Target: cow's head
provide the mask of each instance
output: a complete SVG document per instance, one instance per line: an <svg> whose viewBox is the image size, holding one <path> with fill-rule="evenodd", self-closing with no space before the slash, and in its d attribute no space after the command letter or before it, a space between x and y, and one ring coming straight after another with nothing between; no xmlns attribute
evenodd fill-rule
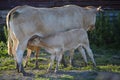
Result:
<svg viewBox="0 0 120 80"><path fill-rule="evenodd" d="M95 25L89 25L88 29L87 30L87 31L91 31L95 29Z"/></svg>
<svg viewBox="0 0 120 80"><path fill-rule="evenodd" d="M93 6L88 6L84 8L95 13L102 11L104 10L100 7L102 6L97 7L97 8Z"/></svg>
<svg viewBox="0 0 120 80"><path fill-rule="evenodd" d="M83 21L84 25L86 28L86 30L93 30L95 27L96 18L96 14L100 11L104 11L100 8L102 7L100 6L97 8L92 6L89 6L85 7L85 8L83 16L84 15Z"/></svg>

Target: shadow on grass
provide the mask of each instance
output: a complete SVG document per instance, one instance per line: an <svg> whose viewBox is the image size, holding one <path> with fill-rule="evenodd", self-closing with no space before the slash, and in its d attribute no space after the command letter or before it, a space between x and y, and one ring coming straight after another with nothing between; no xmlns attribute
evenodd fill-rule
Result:
<svg viewBox="0 0 120 80"><path fill-rule="evenodd" d="M90 71L86 71L82 72L80 71L73 70L69 71L60 71L56 73L48 73L43 75L39 75L39 77L45 78L49 78L51 80L120 80L120 74L111 72L102 72Z"/></svg>
<svg viewBox="0 0 120 80"><path fill-rule="evenodd" d="M0 80L120 80L120 75L119 73L109 72L105 72L89 71L85 71L75 70L63 71L61 70L56 73L47 73L46 70L26 70L27 72L33 74L30 76L24 76L20 73L17 73L16 70L6 70L8 71L4 71L0 72Z"/></svg>

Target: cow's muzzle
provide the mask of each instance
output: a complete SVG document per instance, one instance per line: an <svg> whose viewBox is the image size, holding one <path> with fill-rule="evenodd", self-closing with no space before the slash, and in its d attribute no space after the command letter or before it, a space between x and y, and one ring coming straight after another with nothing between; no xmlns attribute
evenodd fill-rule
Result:
<svg viewBox="0 0 120 80"><path fill-rule="evenodd" d="M95 29L95 25L90 25L88 29L88 31L91 31Z"/></svg>

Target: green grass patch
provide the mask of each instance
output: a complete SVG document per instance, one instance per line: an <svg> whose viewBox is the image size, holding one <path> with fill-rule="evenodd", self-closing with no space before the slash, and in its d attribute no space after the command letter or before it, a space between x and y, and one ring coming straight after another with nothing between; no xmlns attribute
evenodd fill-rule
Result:
<svg viewBox="0 0 120 80"><path fill-rule="evenodd" d="M101 71L107 72L111 72L120 73L120 51L112 50L96 49L94 50L93 48L94 57L95 55L95 60L97 64L97 66L95 69L92 65L91 59L87 55L88 61L88 66L84 66L84 62L83 58L82 58L80 53L76 51L74 55L74 66L72 66L64 67L63 64L60 64L59 69L61 73L63 70L63 74L59 74L56 78L54 74L55 73L47 73L46 71L48 67L50 60L50 59L46 57L50 56L42 53L42 55L41 53L38 59L39 63L39 69L37 70L32 70L35 66L35 62L36 58L34 57L33 57L28 61L28 65L25 69L25 71L30 72L35 74L36 75L32 78L35 80L72 80L81 78L79 79L82 80L95 80L94 77L95 76L97 75L93 73L85 74L89 76L88 78L86 77L82 77L84 76L80 73L79 73L75 75L68 74L71 70L75 71L73 70L80 72L78 71L83 72L87 72L91 71L96 72L103 72ZM4 57L4 56L0 58L0 78L3 74L1 73L8 70L12 71L10 70L14 70L16 69L15 65L15 61L14 61L13 57ZM65 59L67 63L68 65L69 63L69 56L65 55ZM54 72L56 66L56 62L55 62L52 68L53 72ZM45 75L50 75L48 76ZM67 73L65 73L66 71ZM16 77L15 79L17 79Z"/></svg>
<svg viewBox="0 0 120 80"><path fill-rule="evenodd" d="M0 59L0 70L10 70L15 69L15 66L14 59L10 57L7 58L3 57L1 58Z"/></svg>
<svg viewBox="0 0 120 80"><path fill-rule="evenodd" d="M51 79L47 78L38 77L38 78L33 79L35 80L49 80Z"/></svg>
<svg viewBox="0 0 120 80"><path fill-rule="evenodd" d="M99 66L97 67L98 71L102 71L111 72L115 72L120 73L120 66L118 65L106 65L102 66Z"/></svg>
<svg viewBox="0 0 120 80"><path fill-rule="evenodd" d="M74 77L70 75L64 75L66 74L62 75L60 79L65 80L74 80Z"/></svg>

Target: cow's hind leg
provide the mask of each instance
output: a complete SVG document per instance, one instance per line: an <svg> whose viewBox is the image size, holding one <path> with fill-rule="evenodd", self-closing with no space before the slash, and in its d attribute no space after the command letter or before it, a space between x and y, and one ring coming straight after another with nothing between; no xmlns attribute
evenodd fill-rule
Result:
<svg viewBox="0 0 120 80"><path fill-rule="evenodd" d="M24 50L23 50L19 48L17 50L16 56L17 64L17 68L18 72L22 72L24 74L25 73L22 63L22 61Z"/></svg>
<svg viewBox="0 0 120 80"><path fill-rule="evenodd" d="M19 43L17 48L16 55L17 68L18 72L24 73L23 74L24 76L28 76L32 74L30 74L26 73L24 70L22 63L23 58L23 54L27 45L27 42L25 42L21 43L23 42Z"/></svg>

